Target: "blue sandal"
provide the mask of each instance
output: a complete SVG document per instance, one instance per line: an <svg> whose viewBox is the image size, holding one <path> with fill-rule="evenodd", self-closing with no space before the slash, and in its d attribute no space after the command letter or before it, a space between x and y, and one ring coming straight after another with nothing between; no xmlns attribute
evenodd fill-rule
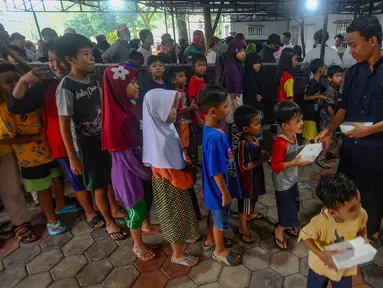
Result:
<svg viewBox="0 0 383 288"><path fill-rule="evenodd" d="M58 219L57 222L53 223L47 223L46 226L48 231L50 235L58 235L64 233L67 229L66 225L64 223L63 224L61 219Z"/></svg>
<svg viewBox="0 0 383 288"><path fill-rule="evenodd" d="M194 266L194 265L198 264L199 260L198 258L190 255L185 258L177 261L172 259L171 258L171 263L180 265L188 267ZM196 259L198 260L195 264L191 265L187 264L186 262L192 259Z"/></svg>
<svg viewBox="0 0 383 288"><path fill-rule="evenodd" d="M69 205L67 206L63 209L59 210L55 210L55 214L58 215L68 214L78 212L82 210L82 207L81 207L77 205Z"/></svg>

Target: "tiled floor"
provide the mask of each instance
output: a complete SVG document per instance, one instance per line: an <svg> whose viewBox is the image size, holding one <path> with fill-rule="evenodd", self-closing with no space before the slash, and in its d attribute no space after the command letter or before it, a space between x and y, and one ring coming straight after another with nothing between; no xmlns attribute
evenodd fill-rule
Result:
<svg viewBox="0 0 383 288"><path fill-rule="evenodd" d="M223 267L211 258L212 252L202 251L202 241L189 245L188 252L201 258L200 263L192 268L175 265L170 262L171 252L170 246L164 243L163 235L145 236L144 240L154 247L157 257L152 261L144 263L138 260L131 251L132 238L121 241L110 240L104 229L92 230L80 219L79 215L67 215L64 220L71 230L62 235L51 237L44 234L45 239L36 245L20 247L16 241L10 240L2 244L0 254L0 287L9 288L13 287L42 288L46 287L59 288L90 287L95 288L106 287L121 288L125 287L144 288L180 287L185 288L211 288L216 287L237 288L248 287L257 288L306 287L306 279L308 271L307 261L308 249L294 239L288 239L288 251L282 251L273 243L272 232L274 223L278 220L274 193L270 177L270 169L265 166L267 193L261 197L257 206L258 211L267 215L267 219L254 221L251 225L252 233L255 240L252 245L244 245L234 233L239 224L237 215L232 216L232 227L226 236L234 238L235 245L232 249L244 255L243 264L236 268ZM302 204L299 216L302 223L306 223L321 209L321 204L314 194L316 182L324 171L320 171L316 165L300 169L299 182ZM383 247L380 247L374 262L359 268L358 275L353 278L353 287L358 288L373 287L378 288L383 287ZM40 233L44 231L44 219L39 208L31 207L32 211L36 218L33 222L38 225L37 229ZM199 222L202 236L206 235L205 219ZM200 180L196 185L196 192L201 190ZM202 196L200 191L197 197L202 204ZM202 214L206 217L207 213L206 209L202 208ZM154 211L152 219L156 223L156 216ZM0 221L7 217L2 213Z"/></svg>

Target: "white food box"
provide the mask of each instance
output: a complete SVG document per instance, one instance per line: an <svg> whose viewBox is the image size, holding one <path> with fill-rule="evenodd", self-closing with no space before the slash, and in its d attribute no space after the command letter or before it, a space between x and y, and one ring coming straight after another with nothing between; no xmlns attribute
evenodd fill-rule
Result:
<svg viewBox="0 0 383 288"><path fill-rule="evenodd" d="M322 145L321 143L317 143L315 144L310 144L306 145L298 155L299 156L301 156L302 160L306 161L311 163L314 162L317 157L318 157L322 150Z"/></svg>
<svg viewBox="0 0 383 288"><path fill-rule="evenodd" d="M338 243L333 244L325 247L325 251L343 251L332 256L335 264L338 270L345 269L353 267L373 261L377 251L374 247L367 243L364 242L366 241L360 236L356 238L349 241L345 241Z"/></svg>
<svg viewBox="0 0 383 288"><path fill-rule="evenodd" d="M352 124L355 122L343 122L340 126L341 131L342 133L346 133L354 129L355 128ZM360 124L364 124L362 125L369 127L367 126L372 126L373 124L373 122L359 122Z"/></svg>

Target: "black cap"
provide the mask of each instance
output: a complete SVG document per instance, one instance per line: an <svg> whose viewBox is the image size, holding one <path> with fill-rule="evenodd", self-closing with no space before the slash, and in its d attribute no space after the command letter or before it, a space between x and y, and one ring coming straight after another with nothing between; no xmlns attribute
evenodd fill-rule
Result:
<svg viewBox="0 0 383 288"><path fill-rule="evenodd" d="M15 40L24 40L26 39L25 36L24 36L17 32L16 32L12 34L11 37L12 41Z"/></svg>
<svg viewBox="0 0 383 288"><path fill-rule="evenodd" d="M268 38L268 44L275 44L279 46L282 45L281 39L279 35L277 34L271 34Z"/></svg>

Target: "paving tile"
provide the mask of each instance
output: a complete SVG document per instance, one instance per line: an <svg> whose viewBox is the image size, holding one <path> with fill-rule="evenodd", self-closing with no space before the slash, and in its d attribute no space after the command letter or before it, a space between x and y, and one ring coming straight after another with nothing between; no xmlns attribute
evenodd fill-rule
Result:
<svg viewBox="0 0 383 288"><path fill-rule="evenodd" d="M268 208L264 205L257 202L255 205L255 207L254 211L257 213L261 213L265 215L266 215L267 211ZM253 220L256 221L260 221L258 220Z"/></svg>
<svg viewBox="0 0 383 288"><path fill-rule="evenodd" d="M0 260L0 272L4 270L4 267L3 262L4 261Z"/></svg>
<svg viewBox="0 0 383 288"><path fill-rule="evenodd" d="M311 212L318 213L320 212L323 206L323 204L318 200L313 198L311 199L303 200L302 203L302 207L307 210Z"/></svg>
<svg viewBox="0 0 383 288"><path fill-rule="evenodd" d="M287 251L282 251L271 256L270 267L283 276L286 276L300 272L299 271L299 258L296 256Z"/></svg>
<svg viewBox="0 0 383 288"><path fill-rule="evenodd" d="M268 207L275 206L276 204L276 202L275 195L266 194L264 195L259 196L259 200L258 201L259 203L264 205Z"/></svg>
<svg viewBox="0 0 383 288"><path fill-rule="evenodd" d="M240 265L236 267L223 267L222 271L220 275L219 280L224 286L232 288L244 288L248 287L250 281L251 275L251 273L249 269L243 265Z"/></svg>
<svg viewBox="0 0 383 288"><path fill-rule="evenodd" d="M168 284L167 284L166 288L197 288L198 286L192 279L187 276L185 276L183 277L169 280Z"/></svg>
<svg viewBox="0 0 383 288"><path fill-rule="evenodd" d="M171 256L168 256L164 262L161 268L162 272L170 279L173 279L185 276L187 276L191 268L192 267L181 266L183 265L173 264L171 261Z"/></svg>
<svg viewBox="0 0 383 288"><path fill-rule="evenodd" d="M51 271L54 280L59 280L67 278L74 277L88 262L84 255L72 255L74 256L69 256L65 258L54 267Z"/></svg>
<svg viewBox="0 0 383 288"><path fill-rule="evenodd" d="M294 288L306 288L307 284L307 278L301 274L299 273L297 274L291 275L284 278L283 285L283 287Z"/></svg>
<svg viewBox="0 0 383 288"><path fill-rule="evenodd" d="M129 238L125 238L124 240L116 240L116 243L120 246L127 246L131 248L133 247L134 243L133 238L131 237L127 237Z"/></svg>
<svg viewBox="0 0 383 288"><path fill-rule="evenodd" d="M158 233L160 234L152 235L144 235L142 236L143 242L152 247L159 247L163 245L165 240L162 234L163 233Z"/></svg>
<svg viewBox="0 0 383 288"><path fill-rule="evenodd" d="M61 249L63 245L65 245L69 240L73 238L72 233L68 231L60 235L50 236L45 239L39 244L42 250L45 251L55 249Z"/></svg>
<svg viewBox="0 0 383 288"><path fill-rule="evenodd" d="M297 242L297 238L290 238L288 241L288 251L301 258L303 257L307 257L309 253L309 250L306 245L305 245L301 242Z"/></svg>
<svg viewBox="0 0 383 288"><path fill-rule="evenodd" d="M298 214L298 218L301 224L305 224L309 223L312 217L316 215L316 213L314 212L309 211L301 207L300 210Z"/></svg>
<svg viewBox="0 0 383 288"><path fill-rule="evenodd" d="M201 288L227 288L225 287L220 283L218 282L211 282L213 283L206 284L198 287Z"/></svg>
<svg viewBox="0 0 383 288"><path fill-rule="evenodd" d="M164 244L161 248L162 251L166 253L165 254L169 256L170 255L172 255L172 250L171 245L167 243L168 244ZM189 254L190 253L189 249L192 244L190 246L189 244L187 251L188 249ZM195 252L191 253L194 255L193 253Z"/></svg>
<svg viewBox="0 0 383 288"><path fill-rule="evenodd" d="M112 271L104 281L104 286L107 288L120 288L131 287L136 280L140 274L138 270L132 265L127 265L129 266L125 266L114 268Z"/></svg>
<svg viewBox="0 0 383 288"><path fill-rule="evenodd" d="M55 249L57 250L51 250L43 252L35 258L27 265L27 269L30 275L31 274L35 274L43 272L47 272L63 258L63 254L62 254L61 250Z"/></svg>
<svg viewBox="0 0 383 288"><path fill-rule="evenodd" d="M313 198L313 190L310 188L300 188L299 190L300 198L301 200L305 200Z"/></svg>
<svg viewBox="0 0 383 288"><path fill-rule="evenodd" d="M260 235L251 229L249 229L249 231L252 236L254 240L255 241L251 244L247 244L243 242L242 241L240 237L239 233L236 233L236 235L234 239L235 244L236 244L240 247L245 249L257 246L260 244Z"/></svg>
<svg viewBox="0 0 383 288"><path fill-rule="evenodd" d="M80 284L80 286L87 286L96 284L101 283L110 272L113 268L113 267L109 260L106 259L104 260L92 262L86 265L76 277Z"/></svg>
<svg viewBox="0 0 383 288"><path fill-rule="evenodd" d="M113 239L106 239L93 243L92 245L87 251L86 249L85 255L88 259L90 261L97 261L105 259L117 248L117 245Z"/></svg>
<svg viewBox="0 0 383 288"><path fill-rule="evenodd" d="M61 216L61 217L66 225L68 229L68 230L72 230L74 226L76 226L78 223L83 222L79 216L79 214L77 213L71 213ZM92 229L88 226L89 227L84 229Z"/></svg>
<svg viewBox="0 0 383 288"><path fill-rule="evenodd" d="M363 283L363 278L360 268L358 267L357 271L357 275L353 276L352 277L352 286L354 286L359 285Z"/></svg>
<svg viewBox="0 0 383 288"><path fill-rule="evenodd" d="M53 281L51 276L49 272L46 272L42 273L31 275L25 278L18 284L17 288L45 288L49 286L52 282Z"/></svg>
<svg viewBox="0 0 383 288"><path fill-rule="evenodd" d="M281 249L275 244L274 239L272 234L266 234L262 236L260 244L261 247L272 253L275 253L281 251Z"/></svg>
<svg viewBox="0 0 383 288"><path fill-rule="evenodd" d="M79 223L74 226L71 230L72 233L74 237L90 234L94 229L95 228L92 228L87 224L83 221L80 221Z"/></svg>
<svg viewBox="0 0 383 288"><path fill-rule="evenodd" d="M160 270L157 270L141 274L133 285L132 288L144 288L148 287L163 288L167 285L168 279Z"/></svg>
<svg viewBox="0 0 383 288"><path fill-rule="evenodd" d="M99 241L104 239L108 239L110 238L105 229L101 228L96 228L98 229L94 229L91 234L93 238L95 241Z"/></svg>
<svg viewBox="0 0 383 288"><path fill-rule="evenodd" d="M272 233L274 228L274 224L269 221L269 220L265 218L266 219L262 219L254 221L251 224L251 228L256 232L261 235Z"/></svg>
<svg viewBox="0 0 383 288"><path fill-rule="evenodd" d="M136 267L141 273L145 273L160 269L160 268L164 262L166 260L167 256L162 250L158 249L153 249L153 250L156 255L157 256L153 259L149 261L144 262L138 259L136 259L136 261L134 263Z"/></svg>
<svg viewBox="0 0 383 288"><path fill-rule="evenodd" d="M299 261L299 267L300 273L307 277L308 275L309 268L308 263L308 257L303 257L305 258L300 258Z"/></svg>
<svg viewBox="0 0 383 288"><path fill-rule="evenodd" d="M380 248L376 250L378 251L377 254L375 256L374 261L375 263L383 267L383 247Z"/></svg>
<svg viewBox="0 0 383 288"><path fill-rule="evenodd" d="M4 259L4 258L12 253L20 247L20 245L18 241L13 237L10 238L4 241L2 241L2 244L0 248L0 259Z"/></svg>
<svg viewBox="0 0 383 288"><path fill-rule="evenodd" d="M109 257L109 259L114 266L117 267L121 266L130 265L134 263L134 262L137 258L133 252L132 253L132 248L128 246L119 246Z"/></svg>
<svg viewBox="0 0 383 288"><path fill-rule="evenodd" d="M270 206L272 207L268 207L267 216L271 222L276 223L277 223L279 218L278 219L278 215L277 206Z"/></svg>
<svg viewBox="0 0 383 288"><path fill-rule="evenodd" d="M76 288L80 287L76 279L74 278L69 278L65 279L53 282L49 288Z"/></svg>
<svg viewBox="0 0 383 288"><path fill-rule="evenodd" d="M282 288L283 278L282 276L270 268L266 268L252 273L250 285L249 287L252 288Z"/></svg>
<svg viewBox="0 0 383 288"><path fill-rule="evenodd" d="M63 246L62 250L65 256L80 255L84 253L94 242L93 238L89 234L87 235L80 236L72 239L66 244Z"/></svg>
<svg viewBox="0 0 383 288"><path fill-rule="evenodd" d="M21 247L8 256L4 259L4 264L5 268L10 269L14 267L20 266L24 266L25 265L38 255L41 251L40 247L37 245L30 245L32 246L27 246Z"/></svg>
<svg viewBox="0 0 383 288"><path fill-rule="evenodd" d="M18 267L8 270L6 270L0 273L0 283L1 283L0 287L8 288L13 287L14 287L27 276L27 272L25 267Z"/></svg>
<svg viewBox="0 0 383 288"><path fill-rule="evenodd" d="M199 262L198 265L192 267L191 272L190 270L189 276L200 285L205 284L212 282L217 281L222 268L222 266L214 260L210 258L209 259L205 259Z"/></svg>
<svg viewBox="0 0 383 288"><path fill-rule="evenodd" d="M373 265L366 266L361 268L362 273L365 284L366 283L372 286L373 287L381 287L381 286L383 282L383 267L381 267L375 264L371 264Z"/></svg>
<svg viewBox="0 0 383 288"><path fill-rule="evenodd" d="M269 252L265 250L260 247L253 247L255 248L251 248L247 249L243 256L243 264L249 268L250 270L255 271L269 267L270 262L270 258L271 256Z"/></svg>

